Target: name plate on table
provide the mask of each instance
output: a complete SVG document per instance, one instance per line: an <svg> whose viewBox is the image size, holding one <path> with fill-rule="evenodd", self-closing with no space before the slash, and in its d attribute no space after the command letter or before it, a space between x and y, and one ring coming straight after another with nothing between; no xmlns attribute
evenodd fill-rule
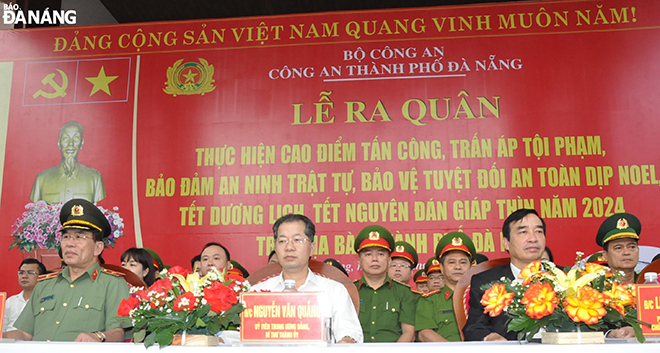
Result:
<svg viewBox="0 0 660 353"><path fill-rule="evenodd" d="M651 324L650 328L644 325L641 325L643 333L645 337L654 337L652 336L660 337L660 284L641 284L636 286L637 311L639 320Z"/></svg>
<svg viewBox="0 0 660 353"><path fill-rule="evenodd" d="M255 292L253 293L242 293L241 300L247 305L241 315L241 342L275 343L280 342L324 342L324 321L320 304L320 293L312 292Z"/></svg>

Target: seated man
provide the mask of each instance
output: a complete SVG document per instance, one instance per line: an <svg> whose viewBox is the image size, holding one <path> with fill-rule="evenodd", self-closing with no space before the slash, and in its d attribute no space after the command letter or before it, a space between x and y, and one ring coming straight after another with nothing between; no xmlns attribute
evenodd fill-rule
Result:
<svg viewBox="0 0 660 353"><path fill-rule="evenodd" d="M424 269L420 269L415 273L414 278L416 288L415 288L417 292L425 293L429 292L428 285L428 277Z"/></svg>
<svg viewBox="0 0 660 353"><path fill-rule="evenodd" d="M394 240L390 232L382 226L372 225L364 228L356 238L354 246L363 275L361 279L354 281L360 297L360 310L359 317L366 342L413 342L415 337L415 307L416 299L408 286L399 282L390 279L387 273L390 263L390 253L394 246Z"/></svg>
<svg viewBox="0 0 660 353"><path fill-rule="evenodd" d="M20 287L23 289L20 293L11 297L6 300L2 332L17 330L13 325L14 323L21 313L27 302L30 298L37 283L37 277L46 273L46 269L44 265L36 259L32 258L25 258L19 267L18 274L18 279Z"/></svg>
<svg viewBox="0 0 660 353"><path fill-rule="evenodd" d="M419 340L423 342L437 342L460 341L461 338L453 308L453 297L455 288L458 282L471 267L473 263L473 258L476 252L472 240L465 234L461 232L453 232L445 235L438 243L436 249L436 255L440 260L441 271L444 275L445 285L442 289L428 293L418 302L415 327L418 332Z"/></svg>
<svg viewBox="0 0 660 353"><path fill-rule="evenodd" d="M509 317L504 312L494 318L484 313L484 308L480 301L484 293L481 286L505 277L512 279L517 279L520 272L527 264L540 259L545 248L546 240L545 233L546 225L534 209L519 209L508 216L503 225L502 231L504 248L510 253L511 264L496 267L472 276L469 296L469 314L466 324L463 330L465 341L490 341L517 340L517 332L508 332L508 326Z"/></svg>
<svg viewBox="0 0 660 353"><path fill-rule="evenodd" d="M391 254L391 261L388 273L389 277L400 282L408 285L413 274L414 270L418 263L418 256L414 247L410 244L404 241L399 241L394 243L394 250Z"/></svg>
<svg viewBox="0 0 660 353"><path fill-rule="evenodd" d="M82 199L72 199L63 205L60 214L60 222L62 226L61 246L64 260L67 265L62 271L42 276L35 288L31 299L27 304L15 324L17 330L7 333L6 337L24 340L51 341L123 342L124 338L124 331L116 317L120 302L129 296L128 285L119 273L104 269L98 264L98 259L104 248L103 239L110 234L110 224L104 215L94 204Z"/></svg>
<svg viewBox="0 0 660 353"><path fill-rule="evenodd" d="M332 317L332 332L336 343L361 343L363 339L362 331L355 308L345 287L340 283L318 275L309 270L309 260L315 249L316 245L314 241L315 227L311 220L304 215L290 214L282 217L276 221L273 227L277 257L282 268L280 275L266 279L252 286L255 291L266 290L277 292L284 291L284 280L295 280L297 290L301 292L323 292L322 301L327 304L322 306L323 317Z"/></svg>

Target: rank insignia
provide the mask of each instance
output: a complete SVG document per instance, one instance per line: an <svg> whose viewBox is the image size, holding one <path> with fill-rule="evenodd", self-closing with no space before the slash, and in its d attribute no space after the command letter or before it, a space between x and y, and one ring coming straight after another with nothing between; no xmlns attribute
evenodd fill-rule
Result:
<svg viewBox="0 0 660 353"><path fill-rule="evenodd" d="M444 293L444 296L447 301L451 296L451 294L450 290L446 290Z"/></svg>
<svg viewBox="0 0 660 353"><path fill-rule="evenodd" d="M99 274L97 269L93 269L95 270L91 273L91 277L93 281L94 280L98 277L98 273Z"/></svg>
<svg viewBox="0 0 660 353"><path fill-rule="evenodd" d="M176 61L172 66L167 68L167 79L166 86L163 90L166 94L171 94L176 97L178 95L188 95L199 94L203 95L212 91L216 88L213 77L214 73L214 67L205 60L199 57L199 62L189 62L183 63L183 59Z"/></svg>

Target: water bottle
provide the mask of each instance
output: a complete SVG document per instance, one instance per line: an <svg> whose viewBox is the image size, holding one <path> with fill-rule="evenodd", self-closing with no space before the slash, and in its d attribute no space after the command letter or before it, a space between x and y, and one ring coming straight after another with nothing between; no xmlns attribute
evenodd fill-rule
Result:
<svg viewBox="0 0 660 353"><path fill-rule="evenodd" d="M296 285L295 287L296 283L295 280L284 280L284 288L283 292L297 292Z"/></svg>
<svg viewBox="0 0 660 353"><path fill-rule="evenodd" d="M645 281L644 284L659 284L658 279L658 274L654 272L648 272L644 274Z"/></svg>

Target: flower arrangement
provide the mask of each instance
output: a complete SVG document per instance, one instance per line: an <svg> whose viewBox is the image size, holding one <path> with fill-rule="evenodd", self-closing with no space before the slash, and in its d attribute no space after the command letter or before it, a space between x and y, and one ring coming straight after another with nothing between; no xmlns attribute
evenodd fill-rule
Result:
<svg viewBox="0 0 660 353"><path fill-rule="evenodd" d="M123 321L131 321L134 340L148 347L157 342L161 347L170 344L177 333L213 335L222 330L236 329L240 323L240 314L245 307L239 301L239 293L250 291L250 284L242 277L213 269L202 278L196 273L190 273L178 265L160 272L159 279L147 289L140 287L131 288L132 296L122 301L118 309L118 317Z"/></svg>
<svg viewBox="0 0 660 353"><path fill-rule="evenodd" d="M14 248L28 252L38 248L51 249L59 247L61 239L59 219L60 211L63 203L57 203L49 204L44 201L39 201L35 203L29 203L25 205L26 211L16 220L12 226L12 234L13 239L10 249ZM124 223L118 212L118 207L114 207L110 210L97 205L97 206L107 218L111 227L111 233L108 237L104 239L105 247L114 247L116 239L123 236Z"/></svg>
<svg viewBox="0 0 660 353"><path fill-rule="evenodd" d="M621 285L622 272L613 273L608 267L593 263L586 263L581 258L583 254L578 252L575 265L566 272L550 262L536 260L521 270L520 277L522 283L511 279L503 278L495 283L482 286L485 291L480 302L484 305L484 312L492 317L500 315L504 311L511 319L508 325L508 331L520 331L519 340L526 336L529 341L542 327L551 332L590 331L603 331L628 325L632 326L639 341L643 343L644 339L639 324L646 324L636 319L635 284Z"/></svg>

